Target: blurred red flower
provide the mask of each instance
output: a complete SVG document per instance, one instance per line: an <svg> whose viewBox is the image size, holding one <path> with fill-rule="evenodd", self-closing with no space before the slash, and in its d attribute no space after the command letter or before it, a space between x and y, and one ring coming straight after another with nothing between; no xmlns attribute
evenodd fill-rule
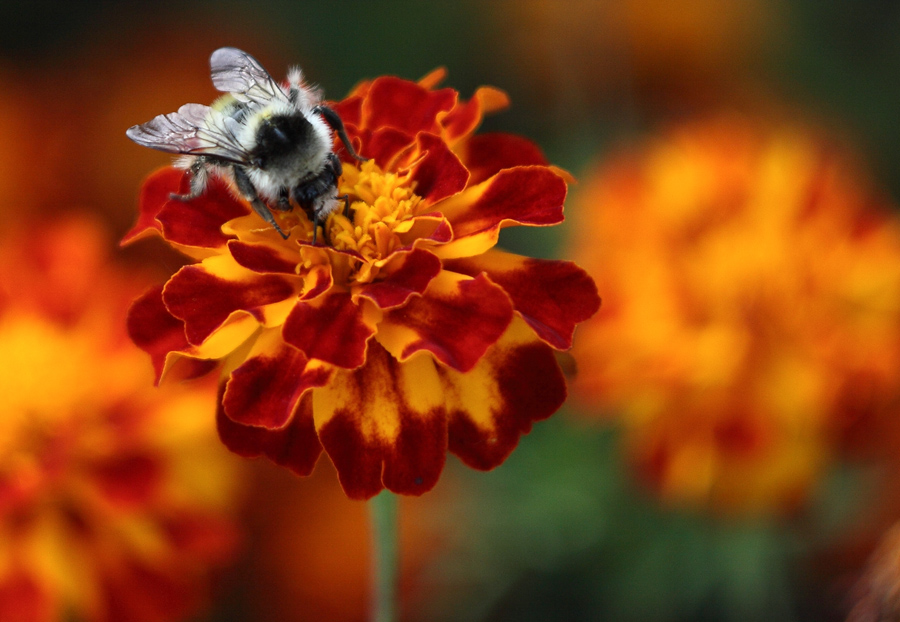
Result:
<svg viewBox="0 0 900 622"><path fill-rule="evenodd" d="M722 117L672 128L639 149L614 156L593 174L579 200L584 223L575 256L596 279L606 301L602 312L584 327L574 353L579 363L578 391L584 404L617 414L626 429L631 455L645 478L667 499L738 510L788 509L802 502L824 468L839 451L871 452L897 438L896 411L900 388L900 223L846 155L816 134L794 127Z"/></svg>
<svg viewBox="0 0 900 622"><path fill-rule="evenodd" d="M143 353L129 342L123 326L128 303L138 291L134 281L110 267L105 251L107 240L94 221L68 218L55 221L52 228L26 228L0 242L0 476L0 619L35 622L67 619L71 614L88 621L107 622L129 620L152 622L182 619L202 605L212 569L226 561L234 548L236 531L228 516L236 484L233 462L216 442L208 391L202 385L155 390Z"/></svg>
<svg viewBox="0 0 900 622"><path fill-rule="evenodd" d="M345 166L338 193L349 195L351 218L332 213L325 225L325 245L312 245L313 227L301 210L278 213L280 227L292 235L285 241L221 183L213 184L201 198L187 202L169 200L169 194L186 190L183 172L172 167L153 174L143 186L138 223L124 241L155 233L197 261L139 299L130 311L129 328L134 341L152 355L158 376L196 377L219 365L223 376L218 422L220 437L229 448L243 456L266 456L300 474L310 474L323 448L336 466L344 490L351 498L369 498L383 489L415 496L431 489L440 476L448 449L474 468L489 469L501 464L533 422L548 417L562 404L567 390L553 351L570 348L574 326L594 313L600 303L593 283L582 270L569 262L532 259L494 250L500 229L510 225L546 226L561 223L567 182L530 141L507 134L473 135L484 114L507 106L506 96L493 88L480 88L470 101L460 101L455 90L433 88L443 75L439 71L418 83L387 76L362 84L335 106L359 152L370 160L361 165L340 151Z"/></svg>

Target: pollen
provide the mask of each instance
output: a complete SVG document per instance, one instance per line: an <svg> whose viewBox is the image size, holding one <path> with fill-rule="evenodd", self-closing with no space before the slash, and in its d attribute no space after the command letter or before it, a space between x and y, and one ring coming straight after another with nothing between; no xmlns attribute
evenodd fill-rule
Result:
<svg viewBox="0 0 900 622"><path fill-rule="evenodd" d="M422 198L416 195L407 175L384 172L371 160L363 163L359 169L351 165L345 166L340 191L350 198L350 217L338 212L332 215L327 222L328 236L335 250L348 251L358 254L350 276L351 280L362 283L374 280L380 267L380 261L405 244L400 235L409 230L409 221L415 215Z"/></svg>

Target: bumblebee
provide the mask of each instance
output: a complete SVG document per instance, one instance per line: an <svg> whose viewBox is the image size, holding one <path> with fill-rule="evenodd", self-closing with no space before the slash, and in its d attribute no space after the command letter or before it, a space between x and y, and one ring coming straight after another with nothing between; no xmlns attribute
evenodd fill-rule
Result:
<svg viewBox="0 0 900 622"><path fill-rule="evenodd" d="M360 161L365 160L355 152L337 113L323 103L321 91L306 84L299 68L290 69L286 85L278 84L254 57L239 49L224 46L210 56L211 77L216 90L226 93L210 106L191 103L183 105L175 112L159 115L147 122L127 129L126 135L139 145L181 155L175 165L190 171L190 192L182 195L173 194L171 198L186 201L204 194L211 174L228 181L235 192L249 203L254 210L286 240L289 236L278 225L271 210L287 211L292 208L291 199L304 210L315 226L313 244L320 224L348 198L338 196L338 181L342 173L341 163L334 151L334 133L338 136L348 154Z"/></svg>

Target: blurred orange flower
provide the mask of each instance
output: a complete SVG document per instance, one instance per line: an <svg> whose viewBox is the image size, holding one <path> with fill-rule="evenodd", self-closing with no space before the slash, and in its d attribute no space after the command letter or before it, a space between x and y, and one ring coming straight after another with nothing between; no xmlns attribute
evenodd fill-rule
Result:
<svg viewBox="0 0 900 622"><path fill-rule="evenodd" d="M888 437L896 439L896 408L900 392L900 225L847 156L815 134L793 127L722 117L675 127L642 148L613 157L595 173L580 197L584 232L577 241L577 258L595 278L606 302L603 311L583 328L575 354L579 362L578 390L583 403L619 414L627 432L631 455L643 475L665 498L737 510L788 509L802 502L826 464L839 450L873 450Z"/></svg>
<svg viewBox="0 0 900 622"><path fill-rule="evenodd" d="M185 191L187 180L179 169L164 169L149 177L142 190L139 220L126 241L154 232L197 261L139 299L130 312L130 334L152 356L159 376L197 377L221 362L224 380L218 419L220 436L227 446L243 456L265 455L299 474L310 474L323 448L336 466L343 489L351 498L369 498L384 488L415 496L431 489L439 479L448 449L474 468L489 469L501 464L534 422L550 416L564 401L567 389L553 351L570 347L574 326L596 312L599 302L594 285L582 270L569 262L531 259L494 250L500 229L510 225L548 226L560 223L567 186L562 172L549 166L537 148L525 139L505 134L473 135L484 114L507 106L507 96L492 88L480 88L470 101L460 101L455 90L433 88L443 74L438 72L417 83L386 76L363 84L334 106L366 161L362 166L340 150L344 164L339 193L350 196L350 217L332 213L318 245L313 245L313 227L301 209L277 214L281 228L292 235L285 241L219 181L193 202L170 201L170 193Z"/></svg>
<svg viewBox="0 0 900 622"><path fill-rule="evenodd" d="M211 567L225 561L235 546L235 532L227 514L235 490L234 467L227 453L220 450L211 421L210 392L201 387L155 390L144 355L130 343L123 327L128 301L136 294L135 283L106 265L106 238L91 220L71 219L7 236L0 245L0 457L0 620L37 622L68 619L71 614L83 620L103 622L126 620L149 622L183 619L201 604Z"/></svg>

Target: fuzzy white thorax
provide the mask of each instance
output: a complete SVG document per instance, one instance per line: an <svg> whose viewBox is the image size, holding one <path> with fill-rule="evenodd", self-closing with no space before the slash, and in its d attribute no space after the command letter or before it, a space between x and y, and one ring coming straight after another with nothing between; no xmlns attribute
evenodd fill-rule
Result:
<svg viewBox="0 0 900 622"><path fill-rule="evenodd" d="M298 158L289 170L274 172L249 166L245 167L249 177L260 196L267 200L277 199L284 188L294 188L304 181L320 174L326 165L328 155L333 151L333 143L332 130L318 114L301 112L299 105L295 106L283 101L272 101L269 105L257 112L249 115L241 126L238 141L250 152L255 145L260 124L268 117L285 115L302 114L313 127L313 144L306 158Z"/></svg>

